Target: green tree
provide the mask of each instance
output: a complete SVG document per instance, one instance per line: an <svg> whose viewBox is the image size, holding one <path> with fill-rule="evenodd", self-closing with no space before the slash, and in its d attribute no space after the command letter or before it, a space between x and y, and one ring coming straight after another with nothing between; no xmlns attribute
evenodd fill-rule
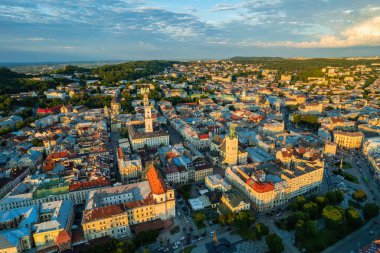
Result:
<svg viewBox="0 0 380 253"><path fill-rule="evenodd" d="M282 239L275 234L269 234L266 238L266 242L269 249L269 252L274 253L280 253L284 251L284 247L282 241Z"/></svg>
<svg viewBox="0 0 380 253"><path fill-rule="evenodd" d="M338 227L343 221L344 216L343 215L342 211L338 208L334 206L329 205L325 207L322 212L322 215L326 222L326 226L330 229L334 229Z"/></svg>
<svg viewBox="0 0 380 253"><path fill-rule="evenodd" d="M379 213L379 206L375 203L366 203L363 208L363 212L365 219L369 220L370 219L377 216Z"/></svg>
<svg viewBox="0 0 380 253"><path fill-rule="evenodd" d="M327 199L323 196L319 196L315 197L315 201L314 199L315 202L318 206L320 210L324 210L323 209L327 204Z"/></svg>
<svg viewBox="0 0 380 253"><path fill-rule="evenodd" d="M262 236L264 236L268 235L269 231L268 227L264 224L262 223L259 223L255 224L254 230L257 238L257 239L261 239Z"/></svg>
<svg viewBox="0 0 380 253"><path fill-rule="evenodd" d="M38 138L34 138L32 142L32 145L35 147L45 146L44 145L42 140Z"/></svg>
<svg viewBox="0 0 380 253"><path fill-rule="evenodd" d="M367 197L366 193L362 190L358 190L360 189L356 190L357 191L353 192L352 197L354 199L357 201L361 202L367 199Z"/></svg>
<svg viewBox="0 0 380 253"><path fill-rule="evenodd" d="M218 217L218 222L222 225L226 225L226 220L227 220L225 215L224 214L220 214Z"/></svg>
<svg viewBox="0 0 380 253"><path fill-rule="evenodd" d="M309 214L310 218L312 219L316 219L319 215L319 208L317 204L313 202L307 202L309 203L305 203L303 207L303 211Z"/></svg>
<svg viewBox="0 0 380 253"><path fill-rule="evenodd" d="M325 196L330 204L338 204L342 202L344 198L344 195L342 191L340 190L334 190L336 191L331 191L327 192Z"/></svg>
<svg viewBox="0 0 380 253"><path fill-rule="evenodd" d="M346 217L347 225L352 228L356 228L360 226L362 224L362 220L360 214L360 212L356 209L352 207L348 207L350 208L347 208L345 214L346 212Z"/></svg>
<svg viewBox="0 0 380 253"><path fill-rule="evenodd" d="M205 214L201 212L196 212L194 215L194 219L196 223L201 223L203 222L205 218Z"/></svg>
<svg viewBox="0 0 380 253"><path fill-rule="evenodd" d="M245 229L249 227L254 223L255 219L255 217L248 211L240 211L240 212L236 214L234 221L235 225L239 227L240 228Z"/></svg>
<svg viewBox="0 0 380 253"><path fill-rule="evenodd" d="M295 231L296 239L297 241L301 241L306 239L313 238L317 235L317 228L316 221L311 220L305 221L299 220L301 221L298 221L295 227Z"/></svg>

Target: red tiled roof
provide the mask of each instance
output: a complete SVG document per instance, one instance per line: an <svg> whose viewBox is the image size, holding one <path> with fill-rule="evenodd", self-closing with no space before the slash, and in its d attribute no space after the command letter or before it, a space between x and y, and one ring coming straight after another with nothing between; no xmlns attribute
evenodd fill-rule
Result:
<svg viewBox="0 0 380 253"><path fill-rule="evenodd" d="M167 190L166 184L165 183L162 178L162 177L156 169L152 163L147 173L147 179L150 186L151 190L153 194L164 194Z"/></svg>
<svg viewBox="0 0 380 253"><path fill-rule="evenodd" d="M65 150L63 151L49 154L47 158L50 159L56 159L67 158L68 156L68 152Z"/></svg>
<svg viewBox="0 0 380 253"><path fill-rule="evenodd" d="M141 200L129 202L123 203L122 205L127 208L130 209L142 206L145 206L154 204L155 202L151 194L149 194L147 198Z"/></svg>
<svg viewBox="0 0 380 253"><path fill-rule="evenodd" d="M209 138L209 134L199 134L198 137L200 139L208 139Z"/></svg>
<svg viewBox="0 0 380 253"><path fill-rule="evenodd" d="M251 187L251 188L257 192L262 193L272 191L274 190L274 185L271 183L259 183L250 178L245 182Z"/></svg>
<svg viewBox="0 0 380 253"><path fill-rule="evenodd" d="M83 182L75 182L70 184L69 187L69 191L75 191L80 189L84 189L98 187L103 186L110 185L110 180L104 177L101 177L96 180L87 181Z"/></svg>
<svg viewBox="0 0 380 253"><path fill-rule="evenodd" d="M46 159L43 165L44 172L45 171L52 171L55 167L55 162L54 160Z"/></svg>
<svg viewBox="0 0 380 253"><path fill-rule="evenodd" d="M110 206L106 206L93 209L88 209L84 211L83 220L84 223L93 221L107 218L113 215L116 215L124 213L124 210L118 205L108 205Z"/></svg>
<svg viewBox="0 0 380 253"><path fill-rule="evenodd" d="M58 235L56 239L56 245L58 245L70 242L71 241L71 237L66 230L61 230Z"/></svg>
<svg viewBox="0 0 380 253"><path fill-rule="evenodd" d="M118 153L119 159L123 159L124 157L123 151L121 147L118 148Z"/></svg>
<svg viewBox="0 0 380 253"><path fill-rule="evenodd" d="M51 108L38 108L37 113L38 114L52 114L59 113L62 106L63 105L59 105Z"/></svg>

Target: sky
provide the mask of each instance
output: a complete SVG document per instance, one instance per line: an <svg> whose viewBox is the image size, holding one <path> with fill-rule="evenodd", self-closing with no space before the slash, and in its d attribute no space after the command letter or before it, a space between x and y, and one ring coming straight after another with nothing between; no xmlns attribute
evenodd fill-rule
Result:
<svg viewBox="0 0 380 253"><path fill-rule="evenodd" d="M367 56L380 55L380 0L228 0L222 1L206 0L34 0L0 0L0 62L76 61L99 60L191 59L221 59L236 56L322 57Z"/></svg>

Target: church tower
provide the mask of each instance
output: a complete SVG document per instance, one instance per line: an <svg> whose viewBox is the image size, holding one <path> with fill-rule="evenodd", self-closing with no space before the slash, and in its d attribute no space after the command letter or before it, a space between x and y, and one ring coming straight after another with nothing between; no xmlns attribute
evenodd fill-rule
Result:
<svg viewBox="0 0 380 253"><path fill-rule="evenodd" d="M144 108L145 116L145 132L148 133L153 132L153 126L152 117L151 108L149 102L148 96L145 92L143 99Z"/></svg>

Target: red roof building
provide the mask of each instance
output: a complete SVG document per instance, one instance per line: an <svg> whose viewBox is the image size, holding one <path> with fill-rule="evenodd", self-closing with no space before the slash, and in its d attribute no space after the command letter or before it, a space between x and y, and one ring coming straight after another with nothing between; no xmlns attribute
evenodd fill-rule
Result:
<svg viewBox="0 0 380 253"><path fill-rule="evenodd" d="M56 114L60 113L60 108L61 110L62 105L60 105L50 108L38 108L37 113L38 114L43 115L52 114Z"/></svg>
<svg viewBox="0 0 380 253"><path fill-rule="evenodd" d="M257 182L250 178L245 182L253 189L253 190L259 193L263 193L273 191L274 189L274 185L271 183L261 183Z"/></svg>
<svg viewBox="0 0 380 253"><path fill-rule="evenodd" d="M204 139L208 139L209 138L209 134L199 134L198 137L200 140Z"/></svg>
<svg viewBox="0 0 380 253"><path fill-rule="evenodd" d="M161 174L157 171L153 164L152 164L149 169L147 173L147 179L151 189L151 191L153 194L157 194L157 195L166 193L167 189L166 185L162 178Z"/></svg>
<svg viewBox="0 0 380 253"><path fill-rule="evenodd" d="M94 180L82 182L75 182L70 184L69 187L69 191L73 191L80 190L84 189L93 188L110 185L110 180L104 177L100 177L96 180Z"/></svg>

